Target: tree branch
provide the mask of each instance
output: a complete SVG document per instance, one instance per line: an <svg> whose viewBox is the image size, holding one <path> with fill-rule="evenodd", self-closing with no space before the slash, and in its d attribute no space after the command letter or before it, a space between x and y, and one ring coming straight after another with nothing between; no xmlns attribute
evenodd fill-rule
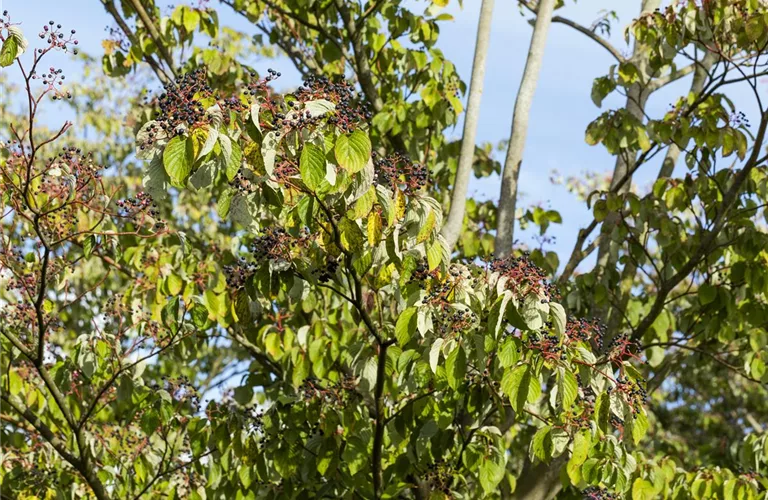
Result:
<svg viewBox="0 0 768 500"><path fill-rule="evenodd" d="M132 6L136 11L142 22L145 26L163 58L168 66L168 68L174 78L177 76L174 66L173 59L166 46L160 33L157 29L144 7L139 0L129 0Z"/></svg>
<svg viewBox="0 0 768 500"><path fill-rule="evenodd" d="M140 46L140 42L122 17L121 17L114 4L114 0L102 0L102 3L107 11L114 19L118 25L134 46ZM144 58L161 82L165 84L171 81L171 79L164 70L150 54L144 54Z"/></svg>
<svg viewBox="0 0 768 500"><path fill-rule="evenodd" d="M742 170L735 176L733 184L723 198L720 209L714 221L713 227L704 237L689 260L670 278L662 282L650 311L643 319L634 330L632 336L632 340L639 341L664 308L666 298L669 294L699 263L710 251L715 242L717 237L725 225L726 217L737 200L743 184L749 177L750 172L762 160L759 156L768 126L768 111L764 111L760 125L750 157Z"/></svg>
<svg viewBox="0 0 768 500"><path fill-rule="evenodd" d="M559 16L553 16L551 19L553 23L557 23L566 25L585 35L597 43L610 53L618 62L622 63L626 60L622 54L609 42L600 36L592 30L566 18ZM535 15L538 15L537 8L530 0L521 0L520 3Z"/></svg>

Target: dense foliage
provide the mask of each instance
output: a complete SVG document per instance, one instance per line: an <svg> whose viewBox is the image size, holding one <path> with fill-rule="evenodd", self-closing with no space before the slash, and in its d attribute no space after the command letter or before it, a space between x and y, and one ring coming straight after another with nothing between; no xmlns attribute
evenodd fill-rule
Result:
<svg viewBox="0 0 768 500"><path fill-rule="evenodd" d="M72 85L52 63L77 49L76 32L52 22L39 29L40 43L30 44L7 11L0 20L0 65L7 68L2 85L24 108L2 107L0 160L0 423L2 496L12 498L172 499L339 498L766 498L768 489L768 371L766 213L768 194L765 147L768 116L759 82L766 72L768 7L755 0L688 1L643 14L626 29L636 51L595 81L592 98L599 106L610 92L641 96L692 73L702 85L674 102L664 117L648 117L633 105L603 112L586 129L586 142L604 147L627 168L608 185L573 182L594 212L594 222L581 230L572 254L559 257L553 250L518 248L509 258L493 259L497 206L469 199L457 248L449 248L441 232L455 176L458 145L443 134L463 110L460 98L466 87L436 44L445 2L434 0L421 15L406 1L222 0L264 34L264 40L220 26L216 10L205 3L164 12L150 0L102 1L117 25L98 69L89 56L79 56L92 78ZM248 65L251 50L269 57L276 49L286 54L306 78L301 87L277 92L280 72ZM562 220L556 211L530 206L518 211L519 225L537 227L542 235ZM78 121L49 131L39 116L52 99L74 109ZM661 172L648 193L631 186L632 174L663 158ZM747 88L757 110L752 128L726 94ZM473 166L477 178L500 172L488 146L477 147ZM589 270L587 256L600 249L598 261Z"/></svg>

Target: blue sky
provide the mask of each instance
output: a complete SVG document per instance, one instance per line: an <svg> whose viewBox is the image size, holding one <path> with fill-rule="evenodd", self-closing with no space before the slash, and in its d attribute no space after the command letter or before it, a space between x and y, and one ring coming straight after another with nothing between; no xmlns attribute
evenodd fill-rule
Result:
<svg viewBox="0 0 768 500"><path fill-rule="evenodd" d="M587 224L591 218L586 206L562 186L553 186L548 179L555 168L564 176L577 176L587 171L609 173L614 159L600 147L590 147L584 141L584 131L588 123L602 112L589 99L593 78L604 75L615 61L606 51L584 35L562 24L553 24L549 36L540 82L534 101L521 177L523 204L540 204L559 210L563 217L563 225L552 227L551 232L557 238L554 248L560 252L562 261L573 246L578 228ZM514 101L525 61L532 28L512 0L496 0L478 137L478 141L496 143L509 137ZM50 19L62 24L67 29L77 29L81 49L94 54L101 54L101 40L106 37L105 27L113 25L98 0L0 0L3 9L9 9L14 20L22 21L26 33L33 43L40 27ZM477 20L480 4L479 0L464 0L463 8L459 8L457 0L452 0L447 11L454 15L454 20L442 24L439 46L456 65L461 76L468 81L471 70ZM557 13L589 27L607 5L616 10L619 20L614 23L611 40L624 54L630 51L623 39L623 29L639 12L639 0L578 0ZM660 116L675 96L687 93L689 81L685 79L670 86L651 98L648 108L650 116ZM482 199L498 199L499 180L491 178L472 182L469 192ZM223 6L219 8L221 24L252 31L244 21ZM284 84L295 85L299 79L287 60L266 63L282 71ZM638 176L640 186L648 183L657 170L654 165ZM603 108L623 105L620 96L614 96L603 103ZM77 72L65 66L69 80L77 79ZM448 134L458 137L462 133L460 124ZM517 235L527 241L531 241L527 236ZM217 6L218 2L211 0L210 5ZM496 157L504 159L501 151Z"/></svg>

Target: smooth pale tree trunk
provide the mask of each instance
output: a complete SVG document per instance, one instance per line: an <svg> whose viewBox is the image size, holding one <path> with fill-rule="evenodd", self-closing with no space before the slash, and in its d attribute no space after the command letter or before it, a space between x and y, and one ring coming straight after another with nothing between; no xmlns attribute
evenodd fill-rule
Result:
<svg viewBox="0 0 768 500"><path fill-rule="evenodd" d="M649 95L646 78L646 68L649 58L645 55L643 46L636 41L630 62L634 64L644 81L633 84L627 91L626 110L641 122L645 122L645 106ZM601 229L601 239L598 249L596 268L596 276L599 282L603 279L606 273L615 268L618 258L617 249L611 243L611 233L620 220L617 213L611 213L604 219ZM629 156L620 153L616 159L610 188L613 190L618 183L629 177L618 192L619 194L627 192L631 186L631 177L629 173L635 164L636 155ZM644 0L641 5L641 16L651 12L659 7L661 0ZM601 312L597 315L607 322L608 307L604 306L596 309Z"/></svg>
<svg viewBox="0 0 768 500"><path fill-rule="evenodd" d="M510 140L501 178L501 190L498 208L497 234L495 240L495 257L505 257L511 253L514 240L514 228L519 176L527 134L531 105L539 78L547 37L551 23L556 0L539 0L537 9L537 13L528 54L514 109Z"/></svg>
<svg viewBox="0 0 768 500"><path fill-rule="evenodd" d="M474 57L460 153L451 199L449 214L441 232L446 241L449 252L453 250L457 242L462 229L469 181L474 159L476 134L479 120L480 107L484 81L487 55L490 38L494 0L483 0L481 6L478 25Z"/></svg>

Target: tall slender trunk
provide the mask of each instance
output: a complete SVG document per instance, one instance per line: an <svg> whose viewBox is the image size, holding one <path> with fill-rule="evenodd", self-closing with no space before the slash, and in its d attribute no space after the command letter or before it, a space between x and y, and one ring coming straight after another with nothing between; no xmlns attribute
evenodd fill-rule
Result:
<svg viewBox="0 0 768 500"><path fill-rule="evenodd" d="M641 81L634 84L627 90L626 110L641 122L645 122L645 106L649 95L648 82L646 72L648 57L643 47L639 42L635 41L633 52L630 62L634 64L641 76ZM610 213L603 222L601 229L601 240L598 248L597 261L595 268L597 281L602 282L605 278L605 274L614 271L618 258L618 250L611 240L611 234L619 222L619 217L617 213ZM635 164L637 154L624 152L617 156L610 186L612 189L627 176ZM662 0L642 0L640 16L650 13L660 6ZM606 305L596 306L597 316L606 321L610 308ZM631 175L628 180L624 183L618 194L626 193L631 188Z"/></svg>
<svg viewBox="0 0 768 500"><path fill-rule="evenodd" d="M458 240L462 228L465 211L468 186L474 158L476 137L485 72L487 55L490 37L494 0L482 0L478 23L475 51L462 139L460 154L451 199L449 214L441 232L445 239L449 251L453 250Z"/></svg>
<svg viewBox="0 0 768 500"><path fill-rule="evenodd" d="M510 139L501 180L501 190L498 208L498 216L497 233L495 241L495 256L504 257L511 253L514 240L514 228L519 176L527 132L531 106L539 77L548 33L551 23L556 0L539 0L537 10L537 14L525 67L515 104Z"/></svg>

